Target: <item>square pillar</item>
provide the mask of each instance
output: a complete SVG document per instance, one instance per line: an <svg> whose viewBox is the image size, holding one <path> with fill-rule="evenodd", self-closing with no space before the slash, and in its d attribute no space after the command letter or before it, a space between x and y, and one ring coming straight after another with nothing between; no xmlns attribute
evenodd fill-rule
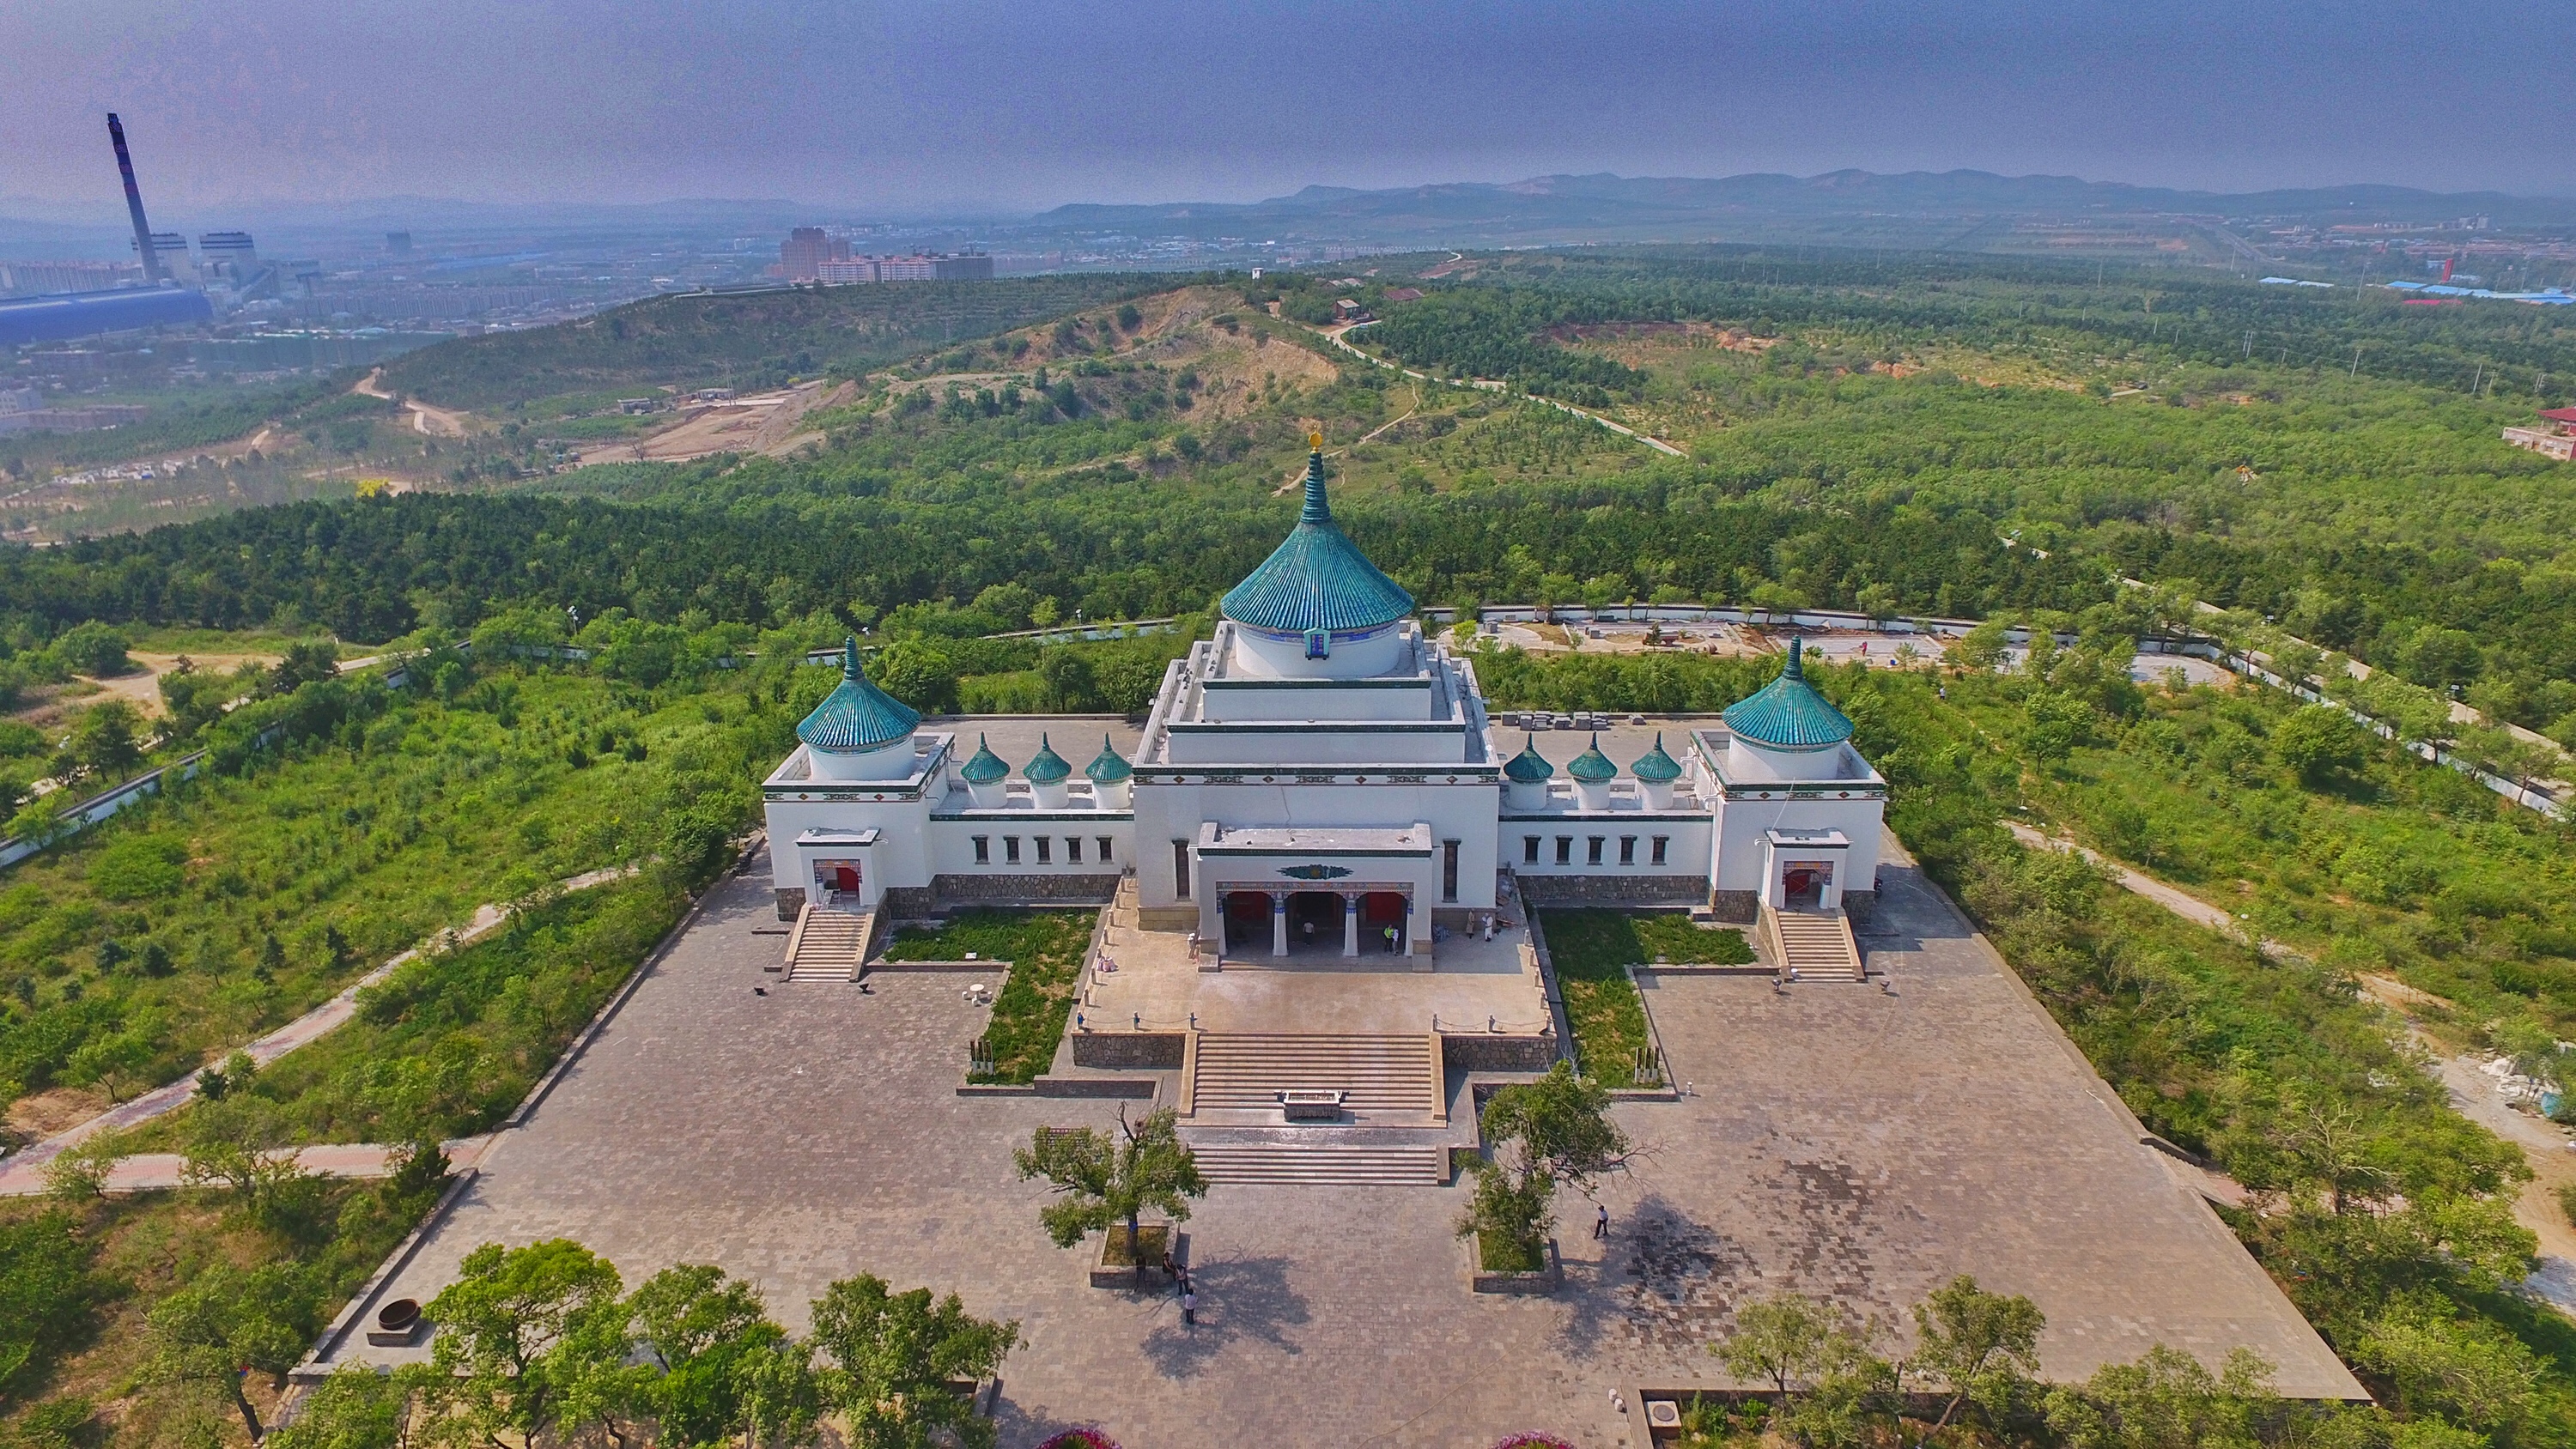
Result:
<svg viewBox="0 0 2576 1449"><path fill-rule="evenodd" d="M1286 957L1289 953L1289 947L1286 914L1288 897L1287 892L1270 892L1273 926L1273 946L1272 953L1274 957Z"/></svg>
<svg viewBox="0 0 2576 1449"><path fill-rule="evenodd" d="M1354 892L1344 892L1341 897L1344 908L1344 939L1342 955L1347 958L1356 958L1359 954L1359 895Z"/></svg>

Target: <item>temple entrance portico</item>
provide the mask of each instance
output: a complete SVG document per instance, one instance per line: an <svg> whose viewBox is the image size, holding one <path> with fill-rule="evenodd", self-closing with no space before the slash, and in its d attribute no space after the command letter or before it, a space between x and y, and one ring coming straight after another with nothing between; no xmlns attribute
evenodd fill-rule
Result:
<svg viewBox="0 0 2576 1449"><path fill-rule="evenodd" d="M1205 824L1190 849L1199 881L1203 938L1220 942L1225 955L1236 960L1354 958L1389 954L1413 957L1426 970L1430 953L1428 903L1439 898L1437 844L1427 823L1404 828L1228 827Z"/></svg>
<svg viewBox="0 0 2576 1449"><path fill-rule="evenodd" d="M1410 882L1356 882L1327 890L1282 888L1266 882L1214 881L1223 929L1223 952L1229 958L1353 959L1371 955L1413 955L1416 911Z"/></svg>

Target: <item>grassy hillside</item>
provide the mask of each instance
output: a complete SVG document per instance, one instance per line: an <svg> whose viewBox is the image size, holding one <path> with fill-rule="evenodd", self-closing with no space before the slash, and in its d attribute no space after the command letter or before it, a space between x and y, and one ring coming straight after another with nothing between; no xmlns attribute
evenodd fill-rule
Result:
<svg viewBox="0 0 2576 1449"><path fill-rule="evenodd" d="M384 369L389 389L449 408L496 409L562 394L635 391L658 386L764 388L783 384L790 377L877 367L927 347L984 336L1077 309L1169 287L1171 280L1120 274L1089 274L972 282L813 288L742 294L673 296L643 301L560 326L460 339L402 356Z"/></svg>

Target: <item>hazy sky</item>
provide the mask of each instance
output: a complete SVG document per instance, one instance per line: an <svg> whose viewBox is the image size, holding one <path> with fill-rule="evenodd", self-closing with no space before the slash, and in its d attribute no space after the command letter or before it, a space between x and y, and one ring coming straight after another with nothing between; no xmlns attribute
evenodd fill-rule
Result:
<svg viewBox="0 0 2576 1449"><path fill-rule="evenodd" d="M1035 208L1070 200L1254 199L1317 182L1361 187L1583 171L1678 175L1968 167L2230 190L2364 181L2576 195L2576 88L2566 72L2569 0L2303 0L1730 0L1626 4L1280 3L875 3L859 0L0 0L0 198L116 204L102 113L120 110L134 138L150 198L177 205L415 195L513 201L776 197L830 203L854 213Z"/></svg>

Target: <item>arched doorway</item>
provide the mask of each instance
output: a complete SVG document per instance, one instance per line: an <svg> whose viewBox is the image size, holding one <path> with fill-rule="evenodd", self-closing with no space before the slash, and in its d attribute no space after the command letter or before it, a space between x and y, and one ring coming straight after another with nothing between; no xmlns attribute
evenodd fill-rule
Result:
<svg viewBox="0 0 2576 1449"><path fill-rule="evenodd" d="M1313 952L1338 956L1344 943L1343 899L1336 891L1296 891L1289 896L1287 930L1292 955Z"/></svg>
<svg viewBox="0 0 2576 1449"><path fill-rule="evenodd" d="M1362 953L1398 953L1410 948L1407 898L1404 893L1393 891L1371 891L1360 897L1360 927ZM1387 935L1391 927L1394 935Z"/></svg>
<svg viewBox="0 0 2576 1449"><path fill-rule="evenodd" d="M1223 900L1224 944L1226 952L1267 954L1271 946L1271 904L1269 894L1259 891L1234 891L1226 893Z"/></svg>

